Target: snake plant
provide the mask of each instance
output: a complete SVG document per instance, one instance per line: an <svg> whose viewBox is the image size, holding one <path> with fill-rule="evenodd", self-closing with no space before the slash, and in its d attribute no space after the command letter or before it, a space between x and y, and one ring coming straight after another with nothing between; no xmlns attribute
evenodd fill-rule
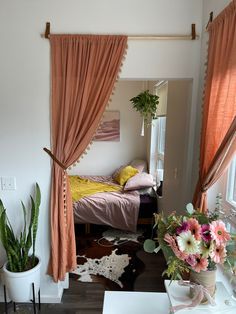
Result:
<svg viewBox="0 0 236 314"><path fill-rule="evenodd" d="M30 196L31 200L31 208L28 212L23 202L21 202L24 220L23 229L18 237L15 234L12 227L7 215L2 201L0 199L0 239L4 248L6 252L8 262L7 263L7 270L14 272L22 272L30 269L34 267L38 262L35 256L35 244L38 226L39 209L41 201L41 194L40 189L38 184L36 182L35 193L35 197ZM32 247L32 254L29 252Z"/></svg>

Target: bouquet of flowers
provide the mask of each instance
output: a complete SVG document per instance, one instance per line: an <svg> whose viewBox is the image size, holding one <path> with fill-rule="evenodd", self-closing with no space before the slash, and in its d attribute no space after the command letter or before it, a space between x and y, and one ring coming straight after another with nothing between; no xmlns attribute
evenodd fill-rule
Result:
<svg viewBox="0 0 236 314"><path fill-rule="evenodd" d="M157 228L157 239L159 243L159 247L155 249L150 247L154 244L150 241L143 245L146 251L153 251L158 252L161 248L167 260L167 269L164 273L173 280L177 279L181 279L183 274L187 273L191 270L197 272L216 269L216 264L222 264L226 262L227 258L227 254L226 243L230 240L230 236L223 221L219 217L219 211L215 211L211 213L207 214L194 210L193 205L188 203L186 214L178 216L174 213L165 218L162 214L155 214L155 225Z"/></svg>

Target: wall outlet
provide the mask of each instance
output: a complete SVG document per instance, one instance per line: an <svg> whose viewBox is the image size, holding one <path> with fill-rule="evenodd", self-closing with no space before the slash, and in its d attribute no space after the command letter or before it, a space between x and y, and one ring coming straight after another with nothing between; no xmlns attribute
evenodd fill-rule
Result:
<svg viewBox="0 0 236 314"><path fill-rule="evenodd" d="M14 177L1 177L1 186L2 190L16 190L16 178Z"/></svg>

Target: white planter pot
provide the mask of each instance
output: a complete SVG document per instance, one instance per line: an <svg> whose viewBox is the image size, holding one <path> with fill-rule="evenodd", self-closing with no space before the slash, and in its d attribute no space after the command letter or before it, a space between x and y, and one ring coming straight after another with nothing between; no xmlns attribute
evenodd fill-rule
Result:
<svg viewBox="0 0 236 314"><path fill-rule="evenodd" d="M41 260L38 256L37 258L38 260L38 264L33 268L27 271L23 272L12 272L6 269L7 263L4 264L3 269L4 284L5 284L8 295L10 299L14 302L28 302L33 299L33 296L32 283L34 283L35 296L37 296L40 288L40 274Z"/></svg>

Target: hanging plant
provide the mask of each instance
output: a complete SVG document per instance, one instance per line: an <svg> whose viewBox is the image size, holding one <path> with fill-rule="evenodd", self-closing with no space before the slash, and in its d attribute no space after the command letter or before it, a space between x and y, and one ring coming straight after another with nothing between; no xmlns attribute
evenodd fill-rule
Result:
<svg viewBox="0 0 236 314"><path fill-rule="evenodd" d="M150 116L153 120L154 119L158 118L156 116L157 106L159 103L159 96L149 93L149 90L144 90L146 91L142 92L135 97L131 98L130 101L132 102L133 106L133 108L141 114L143 118L146 125Z"/></svg>

